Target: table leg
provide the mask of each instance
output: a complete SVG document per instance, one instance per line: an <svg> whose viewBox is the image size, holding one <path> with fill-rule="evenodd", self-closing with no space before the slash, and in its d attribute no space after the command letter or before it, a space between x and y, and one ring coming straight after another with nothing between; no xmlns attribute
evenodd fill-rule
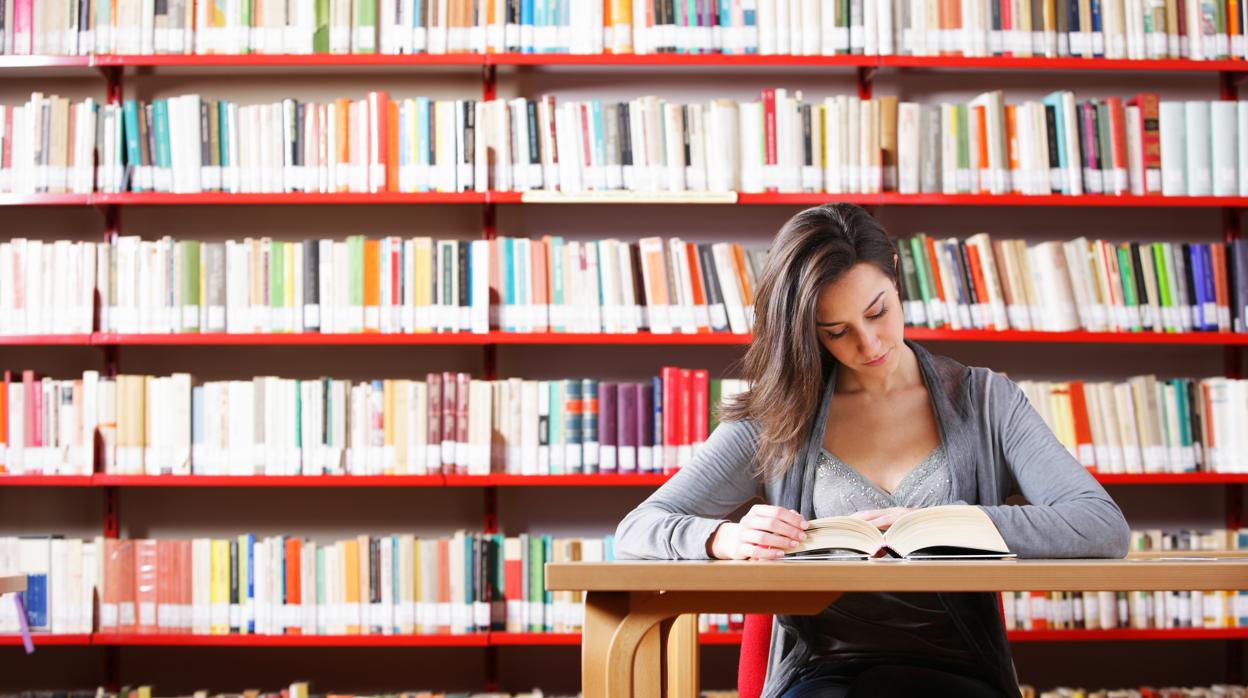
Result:
<svg viewBox="0 0 1248 698"><path fill-rule="evenodd" d="M664 620L661 625L664 640L665 666L664 686L666 698L694 698L698 697L699 679L699 659L697 614L685 614L673 619Z"/></svg>
<svg viewBox="0 0 1248 698"><path fill-rule="evenodd" d="M607 698L608 657L612 639L617 628L628 614L629 604L629 594L625 592L600 592L590 591L585 594L585 610L582 634L582 678L584 698ZM627 666L632 667L631 655Z"/></svg>

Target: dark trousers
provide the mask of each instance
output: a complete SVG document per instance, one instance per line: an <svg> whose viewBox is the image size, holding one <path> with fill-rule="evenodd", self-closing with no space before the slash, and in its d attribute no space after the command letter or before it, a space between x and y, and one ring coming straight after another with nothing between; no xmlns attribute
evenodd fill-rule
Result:
<svg viewBox="0 0 1248 698"><path fill-rule="evenodd" d="M886 665L872 667L854 675L847 675L843 668L828 664L802 672L798 679L783 693L782 698L907 698L912 696L960 698L1002 698L1001 692L979 678L914 665Z"/></svg>

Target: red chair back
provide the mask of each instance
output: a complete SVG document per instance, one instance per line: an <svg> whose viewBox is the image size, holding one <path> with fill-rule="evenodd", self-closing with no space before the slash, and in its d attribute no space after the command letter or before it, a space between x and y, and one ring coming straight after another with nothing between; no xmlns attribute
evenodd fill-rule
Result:
<svg viewBox="0 0 1248 698"><path fill-rule="evenodd" d="M738 688L739 698L760 698L766 674L772 623L772 615L747 614L744 621L738 670Z"/></svg>

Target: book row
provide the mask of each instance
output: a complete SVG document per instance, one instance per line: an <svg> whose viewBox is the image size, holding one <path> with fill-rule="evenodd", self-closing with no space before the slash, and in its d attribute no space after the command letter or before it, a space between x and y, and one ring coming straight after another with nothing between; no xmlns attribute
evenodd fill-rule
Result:
<svg viewBox="0 0 1248 698"><path fill-rule="evenodd" d="M1248 695L1248 687L1242 685L1224 684L1216 684L1206 687L1165 687L1143 686L1136 688L1087 690L1083 688L1060 687L1039 692L1029 685L1021 685L1022 698L1061 698L1243 698Z"/></svg>
<svg viewBox="0 0 1248 698"><path fill-rule="evenodd" d="M64 539L57 537L0 538L0 574L24 573L29 577L23 599L30 631L60 633L109 632L221 634L457 634L491 630L517 632L578 632L582 623L581 593L544 590L545 562L611 560L613 537L562 538L525 534L513 537L460 531L441 538L399 534L320 542L298 537L241 535L230 539ZM19 621L14 604L0 603L0 632L17 632ZM99 618L93 614L92 597L98 597Z"/></svg>
<svg viewBox="0 0 1248 698"><path fill-rule="evenodd" d="M1218 377L1203 379L1159 379L1151 374L1119 382L1061 382L1019 381L1020 388L1057 437L1083 465L1103 473L1247 472L1244 436L1248 427L1248 382Z"/></svg>
<svg viewBox="0 0 1248 698"><path fill-rule="evenodd" d="M1003 616L1007 630L1095 629L1127 628L1144 629L1248 627L1248 590L1233 591L1077 592L1042 592L1038 591L1002 592ZM1208 551L1212 553L1234 550L1248 550L1248 527L1235 530L1222 529L1209 531L1148 529L1132 532L1130 549L1135 552L1181 551Z"/></svg>
<svg viewBox="0 0 1248 698"><path fill-rule="evenodd" d="M0 54L308 54L315 53L398 54L495 53L499 52L596 54L701 53L781 55L929 55L1227 59L1244 57L1245 8L1235 1L1163 0L973 0L932 5L920 0L712 0L695 4L676 0L607 0L601 4L559 0L306 0L276 8L246 0L176 0L158 5L138 0L80 0L64 5L33 0L3 0L4 33L0 34Z"/></svg>
<svg viewBox="0 0 1248 698"><path fill-rule="evenodd" d="M912 325L934 328L1001 330L1147 332L1245 331L1244 310L1248 297L1248 247L1244 243L1116 242L1081 237L1067 241L1047 241L1029 245L1020 239L993 239L988 233L979 233L963 239L920 234L897 241L906 320Z"/></svg>
<svg viewBox="0 0 1248 698"><path fill-rule="evenodd" d="M178 696L178 698L542 698L546 695L539 689L518 693L508 693L408 691L372 694L337 691L326 693L311 690L310 682L299 681L275 691L251 689L235 692L219 692L200 690ZM158 696L155 687L150 685L136 685L112 689L101 687L94 690L31 690L16 692L0 693L0 698L154 698Z"/></svg>
<svg viewBox="0 0 1248 698"><path fill-rule="evenodd" d="M1059 90L1039 99L1007 104L1002 90L983 93L966 102L917 103L888 96L865 100L849 94L806 100L801 91L767 87L753 102L724 99L682 104L648 95L625 101L542 98L480 101L395 98L377 90L360 99L317 103L288 100L248 105L194 94L105 104L36 93L24 104L0 108L0 191L27 192L382 192L546 191L924 193L1216 196L1248 196L1248 101L1161 101L1156 93L1078 101L1071 90Z"/></svg>
<svg viewBox="0 0 1248 698"><path fill-rule="evenodd" d="M749 332L753 313L753 292L765 264L766 250L732 243L699 243L653 237L631 242L613 239L580 241L552 235L536 239L505 237L475 241L388 237L280 241L265 237L215 242L118 236L110 243L16 239L0 242L0 336L101 331L127 334L208 333L370 333L487 332L670 333Z"/></svg>
<svg viewBox="0 0 1248 698"><path fill-rule="evenodd" d="M743 380L709 379L707 370L666 367L648 382L636 383L576 379L479 381L464 373L428 373L423 381L400 379L355 381L327 378L306 380L271 377L193 384L191 374L102 376L87 370L80 379L55 380L25 370L19 377L6 372L0 409L0 472L15 474L80 475L95 471L126 475L354 475L491 474L547 475L673 471L688 464L715 424L718 403L745 389Z"/></svg>

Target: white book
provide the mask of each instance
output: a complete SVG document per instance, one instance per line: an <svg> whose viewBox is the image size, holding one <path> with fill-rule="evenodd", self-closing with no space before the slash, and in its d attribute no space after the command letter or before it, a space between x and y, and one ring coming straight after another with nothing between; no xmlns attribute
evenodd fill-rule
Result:
<svg viewBox="0 0 1248 698"><path fill-rule="evenodd" d="M1188 196L1207 196L1213 193L1213 178L1211 148L1211 133L1210 102L1192 100L1184 103L1184 132L1186 137L1184 151L1186 166L1186 190Z"/></svg>
<svg viewBox="0 0 1248 698"><path fill-rule="evenodd" d="M1159 126L1161 167L1162 173L1162 193L1166 196L1182 196L1188 194L1187 175L1186 171L1188 159L1184 151L1187 139L1185 135L1185 107L1183 102L1161 101L1159 108Z"/></svg>
<svg viewBox="0 0 1248 698"><path fill-rule="evenodd" d="M1213 175L1212 190L1214 196L1235 196L1239 193L1238 162L1239 143L1237 126L1239 103L1232 101L1213 101L1210 105L1211 170Z"/></svg>

